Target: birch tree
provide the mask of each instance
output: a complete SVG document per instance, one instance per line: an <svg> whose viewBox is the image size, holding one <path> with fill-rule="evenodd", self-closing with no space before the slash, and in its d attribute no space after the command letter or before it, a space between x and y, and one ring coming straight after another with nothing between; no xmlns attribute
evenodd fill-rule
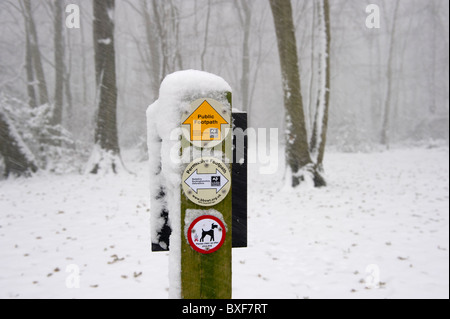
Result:
<svg viewBox="0 0 450 319"><path fill-rule="evenodd" d="M329 0L319 0L319 36L320 40L319 69L319 83L316 109L310 144L310 149L313 160L315 163L317 168L321 173L323 170L323 161L325 150L327 130L330 95L330 41L331 43L330 27Z"/></svg>

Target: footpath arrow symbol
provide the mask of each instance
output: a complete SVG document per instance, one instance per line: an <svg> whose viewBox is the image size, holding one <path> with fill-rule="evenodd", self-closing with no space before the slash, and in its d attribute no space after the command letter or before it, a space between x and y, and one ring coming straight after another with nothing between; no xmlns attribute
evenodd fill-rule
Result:
<svg viewBox="0 0 450 319"><path fill-rule="evenodd" d="M221 126L224 124L229 124L205 99L198 108L189 115L189 117L181 124L190 126L190 141L207 141L220 140L222 139L221 130Z"/></svg>
<svg viewBox="0 0 450 319"><path fill-rule="evenodd" d="M199 174L196 169L184 182L197 194L199 189L215 189L217 194L229 181L217 168L215 173Z"/></svg>

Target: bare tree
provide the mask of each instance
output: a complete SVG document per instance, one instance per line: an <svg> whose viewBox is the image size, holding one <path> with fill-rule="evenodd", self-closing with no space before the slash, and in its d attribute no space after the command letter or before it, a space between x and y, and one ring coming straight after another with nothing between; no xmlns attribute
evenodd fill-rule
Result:
<svg viewBox="0 0 450 319"><path fill-rule="evenodd" d="M317 102L315 116L310 144L310 151L318 170L321 172L323 171L323 161L325 150L328 121L330 94L330 44L331 40L330 29L330 19L329 0L319 0L319 26L321 51L319 57L319 90L317 98Z"/></svg>
<svg viewBox="0 0 450 319"><path fill-rule="evenodd" d="M95 139L95 147L88 166L88 172L95 174L101 170L117 172L120 164L122 165L120 158L120 151L118 142L117 121L117 92L114 41L114 18L115 0L93 0L93 7L94 16L93 29L93 34L95 54L95 64L97 91L98 111L96 120Z"/></svg>
<svg viewBox="0 0 450 319"><path fill-rule="evenodd" d="M310 155L300 84L297 49L292 13L292 9L290 0L269 0L274 20L276 34L281 68L283 93L284 98L286 129L286 162L290 169L292 176L292 186L295 187L306 179L311 178L316 186L320 186L324 184L323 179L315 167Z"/></svg>
<svg viewBox="0 0 450 319"><path fill-rule="evenodd" d="M28 102L31 107L37 107L38 105L35 88L35 84L33 64L33 60L31 51L31 47L30 40L28 32L26 32L25 37L26 37L25 60L26 58L25 65L27 77L27 84Z"/></svg>
<svg viewBox="0 0 450 319"><path fill-rule="evenodd" d="M242 106L244 110L248 111L250 107L250 82L249 78L250 74L250 35L251 29L252 11L252 7L253 3L249 1L240 0L235 2L238 9L238 15L241 27L243 31L242 54L242 71L240 83L240 88L242 96Z"/></svg>
<svg viewBox="0 0 450 319"><path fill-rule="evenodd" d="M161 73L161 64L160 57L161 55L159 47L158 39L154 31L154 26L153 28L150 8L145 0L142 3L142 9L145 26L146 35L146 39L148 50L146 56L146 66L151 68L148 71L151 80L153 95L155 97L157 97L161 80L162 80Z"/></svg>
<svg viewBox="0 0 450 319"><path fill-rule="evenodd" d="M141 0L141 7L136 6L136 1L126 0L127 4L142 18L145 28L145 41L143 41L135 35L131 35L135 42L141 59L144 61L143 65L150 79L151 83L152 94L155 99L158 96L159 86L166 75L177 70L183 69L183 64L180 45L180 22L179 9L173 0L162 1L154 0Z"/></svg>
<svg viewBox="0 0 450 319"><path fill-rule="evenodd" d="M393 73L394 47L395 39L397 18L399 5L399 0L396 0L394 9L392 27L390 35L390 39L388 57L386 73L386 79L387 83L386 90L386 94L384 104L383 117L380 140L381 144L389 148L390 127L391 107L392 102L393 78L394 74Z"/></svg>
<svg viewBox="0 0 450 319"><path fill-rule="evenodd" d="M65 57L67 55L67 59L63 65L64 90L67 112L67 117L70 118L73 111L73 98L71 86L72 80L71 81L72 69L72 61L73 57L72 50L72 42L70 34L66 32L66 40L67 54L64 53ZM81 55L84 60L84 53ZM64 46L62 51L64 52Z"/></svg>
<svg viewBox="0 0 450 319"><path fill-rule="evenodd" d="M205 27L203 43L203 48L200 56L201 66L201 70L205 70L205 58L208 46L208 40L209 28L211 12L211 0L208 0L207 9L206 19L205 23Z"/></svg>
<svg viewBox="0 0 450 319"><path fill-rule="evenodd" d="M32 77L37 81L39 94L39 104L45 104L49 102L48 95L47 86L43 69L42 62L41 54L40 52L37 31L32 12L30 0L22 0L20 3L22 11L25 21L25 27L27 38L27 49L30 51L26 55L27 63L31 61L32 63L35 76L36 77Z"/></svg>
<svg viewBox="0 0 450 319"><path fill-rule="evenodd" d="M311 61L310 68L311 72L309 81L308 100L306 112L305 111L306 116L307 126L310 130L313 125L312 113L314 101L314 95L313 91L314 87L314 80L316 79L316 75L314 71L315 69L315 49L316 43L315 39L316 33L316 19L317 5L317 1L314 0L313 3L311 25L312 23L311 46Z"/></svg>
<svg viewBox="0 0 450 319"><path fill-rule="evenodd" d="M53 124L57 125L62 123L63 105L64 77L64 51L63 28L63 12L62 1L58 0L55 0L53 8L54 10L54 52L55 74L55 88L54 101Z"/></svg>

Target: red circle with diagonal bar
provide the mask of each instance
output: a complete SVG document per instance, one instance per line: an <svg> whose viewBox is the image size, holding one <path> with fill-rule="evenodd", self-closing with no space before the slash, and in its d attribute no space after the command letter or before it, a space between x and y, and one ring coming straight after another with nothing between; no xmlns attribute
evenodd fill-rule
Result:
<svg viewBox="0 0 450 319"><path fill-rule="evenodd" d="M223 244L225 240L226 234L226 229L223 222L218 218L214 216L210 215L204 215L195 219L190 225L188 229L187 235L188 241L191 247L196 251L203 254L209 254L214 252L218 250Z"/></svg>

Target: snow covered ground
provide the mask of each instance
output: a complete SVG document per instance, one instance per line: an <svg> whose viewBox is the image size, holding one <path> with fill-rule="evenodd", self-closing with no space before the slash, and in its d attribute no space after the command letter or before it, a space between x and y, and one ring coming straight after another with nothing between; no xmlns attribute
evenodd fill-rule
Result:
<svg viewBox="0 0 450 319"><path fill-rule="evenodd" d="M274 175L259 175L256 167L250 167L249 192L249 248L233 250L233 298L449 298L449 151L447 147L402 149L366 154L326 153L325 164L329 186L321 189L301 188L289 191ZM136 175L105 176L83 175L54 176L42 173L33 178L0 181L0 298L168 298L168 253L152 253L150 249L149 204L149 177L147 163L126 162ZM69 288L77 285L77 270L79 270L79 288Z"/></svg>

